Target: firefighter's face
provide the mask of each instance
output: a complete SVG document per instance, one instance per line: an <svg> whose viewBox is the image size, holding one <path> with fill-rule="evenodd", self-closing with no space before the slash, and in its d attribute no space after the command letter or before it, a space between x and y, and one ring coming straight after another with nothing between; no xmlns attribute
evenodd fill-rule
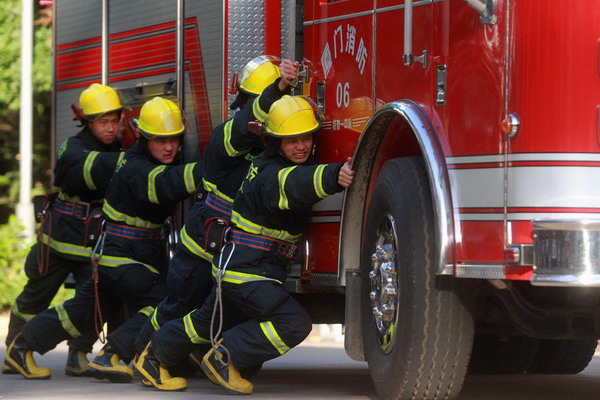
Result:
<svg viewBox="0 0 600 400"><path fill-rule="evenodd" d="M108 145L114 143L117 138L118 133L120 128L120 122L119 113L109 113L102 116L93 121L87 123L94 136L102 143Z"/></svg>
<svg viewBox="0 0 600 400"><path fill-rule="evenodd" d="M153 138L148 141L148 148L152 156L158 161L164 164L171 164L174 160L179 150L180 142L180 137L157 137Z"/></svg>
<svg viewBox="0 0 600 400"><path fill-rule="evenodd" d="M288 138L283 138L281 141L281 151L288 159L294 163L299 164L306 162L311 152L313 144L313 134L309 134L300 137Z"/></svg>

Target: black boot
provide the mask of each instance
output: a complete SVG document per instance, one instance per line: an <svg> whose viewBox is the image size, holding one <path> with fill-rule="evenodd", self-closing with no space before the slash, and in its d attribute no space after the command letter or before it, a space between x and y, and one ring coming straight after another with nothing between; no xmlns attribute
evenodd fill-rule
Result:
<svg viewBox="0 0 600 400"><path fill-rule="evenodd" d="M166 367L162 365L158 359L154 355L152 351L151 342L134 363L134 367L141 378L144 385L150 383L159 390L168 391L179 391L187 388L187 383L186 379L179 377L172 377Z"/></svg>
<svg viewBox="0 0 600 400"><path fill-rule="evenodd" d="M227 354L223 347L221 339L205 356L202 361L202 368L208 378L212 382L222 386L228 390L236 393L249 394L253 393L253 384L249 381L241 377L239 372L231 360L229 359Z"/></svg>
<svg viewBox="0 0 600 400"><path fill-rule="evenodd" d="M65 373L66 375L79 377L84 376L91 376L87 369L89 364L86 354L86 352L70 347L69 349L67 361L65 367Z"/></svg>
<svg viewBox="0 0 600 400"><path fill-rule="evenodd" d="M11 343L7 350L5 364L7 364L27 379L49 379L51 376L51 371L46 368L37 366L37 365L33 357L33 352L26 343L22 337L23 336L19 333Z"/></svg>
<svg viewBox="0 0 600 400"><path fill-rule="evenodd" d="M111 346L107 343L98 354L88 365L87 371L96 379L107 379L114 383L130 383L133 377L133 372L131 368L122 361L117 353L113 350Z"/></svg>

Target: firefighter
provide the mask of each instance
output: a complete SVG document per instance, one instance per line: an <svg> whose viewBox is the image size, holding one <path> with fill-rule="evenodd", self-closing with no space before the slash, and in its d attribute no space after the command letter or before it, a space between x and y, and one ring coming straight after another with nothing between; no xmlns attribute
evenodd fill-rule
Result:
<svg viewBox="0 0 600 400"><path fill-rule="evenodd" d="M238 94L230 109L242 108L233 118L221 124L214 129L204 158L205 165L204 188L207 194L204 200L195 203L187 219L180 236L182 242L170 264L167 279L168 295L155 309L136 339L136 350L140 354L147 344L153 332L170 320L182 317L193 309L201 307L212 287L211 263L213 256L205 244L206 222L213 218L229 220L233 199L247 171L251 161L263 148L263 138L248 131L248 122L256 120L263 122L271 104L289 91L290 84L297 78L298 63L283 59L279 68L268 57L262 56L249 61L241 71L238 89Z"/></svg>
<svg viewBox="0 0 600 400"><path fill-rule="evenodd" d="M120 147L117 137L119 131L122 106L118 94L113 88L95 83L82 92L79 99L80 117L83 128L80 132L66 140L59 149L54 174L54 186L57 191L44 214L38 237L38 243L33 245L25 261L25 272L29 280L12 306L6 344L10 344L21 330L22 325L47 308L68 274L73 272L77 289L91 276L90 259L92 248L85 245L84 232L85 221L91 211L100 207L109 181L115 169L118 160L124 153L119 151ZM92 334L69 340L69 350L65 371L67 375L80 376L85 375L88 362L86 354L91 351L96 337ZM5 360L2 373L19 373Z"/></svg>
<svg viewBox="0 0 600 400"><path fill-rule="evenodd" d="M234 227L227 233L229 240L219 257L214 258L213 271L218 283L200 310L196 310L179 319L170 322L154 333L150 343L135 363L135 368L143 375L143 379L162 389L169 390L186 388L186 379L169 376L167 368L180 362L199 344L212 342L211 325L219 333L217 326L231 327L203 358L202 368L211 381L235 392L249 394L253 389L252 384L240 376L239 370L250 368L281 355L304 340L311 328L310 318L298 303L283 289L287 266L297 255L296 245L308 221L312 205L350 185L354 174L348 163L314 164L312 155L313 133L320 127L309 101L299 97L284 96L271 106L266 123L267 144L265 151L253 160L233 205L231 221ZM215 307L219 302L224 319L220 325L212 317L220 313Z"/></svg>
<svg viewBox="0 0 600 400"><path fill-rule="evenodd" d="M130 382L133 374L128 364L134 355L135 336L154 307L166 294L164 280L161 274L165 272L167 260L163 226L178 202L193 194L202 176L201 164L197 163L174 165L184 132L184 126L179 108L169 100L156 97L142 105L138 122L141 137L127 151L108 187L103 208L106 219L105 229L94 252L97 268L92 279L88 280L74 298L55 308L42 312L22 327L22 334L16 337L7 349L7 361L26 378L50 377L50 370L36 366L32 351L42 354L52 349L62 340L102 329L102 315L110 315L124 304L132 316L120 327L108 335L106 344L87 368L94 377L115 382Z"/></svg>

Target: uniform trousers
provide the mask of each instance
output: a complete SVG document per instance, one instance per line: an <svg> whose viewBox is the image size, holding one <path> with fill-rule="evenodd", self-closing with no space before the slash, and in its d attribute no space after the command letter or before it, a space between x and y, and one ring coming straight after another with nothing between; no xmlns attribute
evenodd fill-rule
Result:
<svg viewBox="0 0 600 400"><path fill-rule="evenodd" d="M278 282L267 280L260 280L246 283L236 283L222 282L224 345L229 351L234 365L239 369L251 368L283 354L303 341L308 335L312 327L310 318L298 302ZM200 344L210 343L210 323L217 293L214 288L201 309L192 312L183 318L171 321L153 334L152 343L154 353L161 362L167 366L175 365L183 360Z"/></svg>
<svg viewBox="0 0 600 400"><path fill-rule="evenodd" d="M210 293L213 283L211 271L212 265L209 261L192 254L180 247L176 252L169 265L166 282L168 294L157 306L151 316L145 323L136 338L135 345L137 353L141 353L149 342L153 333L170 321L182 317L193 310L201 307Z"/></svg>
<svg viewBox="0 0 600 400"><path fill-rule="evenodd" d="M38 264L39 244L34 244L27 256L24 267L28 280L22 291L16 299L11 312L8 333L6 339L7 346L13 341L16 335L20 332L23 325L39 313L47 309L69 273L73 273L76 285L76 291L80 290L82 286L91 276L90 260L82 259L78 260L64 256L50 249L48 260L47 272L44 276L40 275ZM91 352L96 339L96 333L90 333L68 340L69 347L85 352Z"/></svg>
<svg viewBox="0 0 600 400"><path fill-rule="evenodd" d="M135 356L134 343L137 334L154 308L166 296L166 286L161 275L152 272L141 264L128 264L115 267L98 266L99 277L98 291L103 318L119 312L124 304L130 316L122 325L107 336L108 342L123 360L127 363ZM89 279L76 294L74 298L54 308L44 311L31 320L22 327L23 337L31 349L39 353L43 354L52 349L60 342L71 337L77 337L81 335L95 332L94 311L95 300L93 279Z"/></svg>

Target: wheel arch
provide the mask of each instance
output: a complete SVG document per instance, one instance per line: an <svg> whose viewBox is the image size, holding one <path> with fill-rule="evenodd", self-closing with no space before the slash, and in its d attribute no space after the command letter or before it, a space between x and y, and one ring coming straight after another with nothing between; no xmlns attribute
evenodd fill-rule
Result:
<svg viewBox="0 0 600 400"><path fill-rule="evenodd" d="M343 204L340 233L338 269L338 283L342 286L346 286L346 307L345 316L346 330L345 345L348 355L355 360L364 360L364 350L362 340L360 293L361 270L360 265L363 229L366 211L371 193L381 168L387 160L398 157L418 156L424 159L432 194L436 232L437 274L452 274L455 261L454 252L454 217L450 182L442 144L432 122L422 107L413 101L402 99L387 104L379 109L372 117L360 136L353 156L354 182L346 191Z"/></svg>

